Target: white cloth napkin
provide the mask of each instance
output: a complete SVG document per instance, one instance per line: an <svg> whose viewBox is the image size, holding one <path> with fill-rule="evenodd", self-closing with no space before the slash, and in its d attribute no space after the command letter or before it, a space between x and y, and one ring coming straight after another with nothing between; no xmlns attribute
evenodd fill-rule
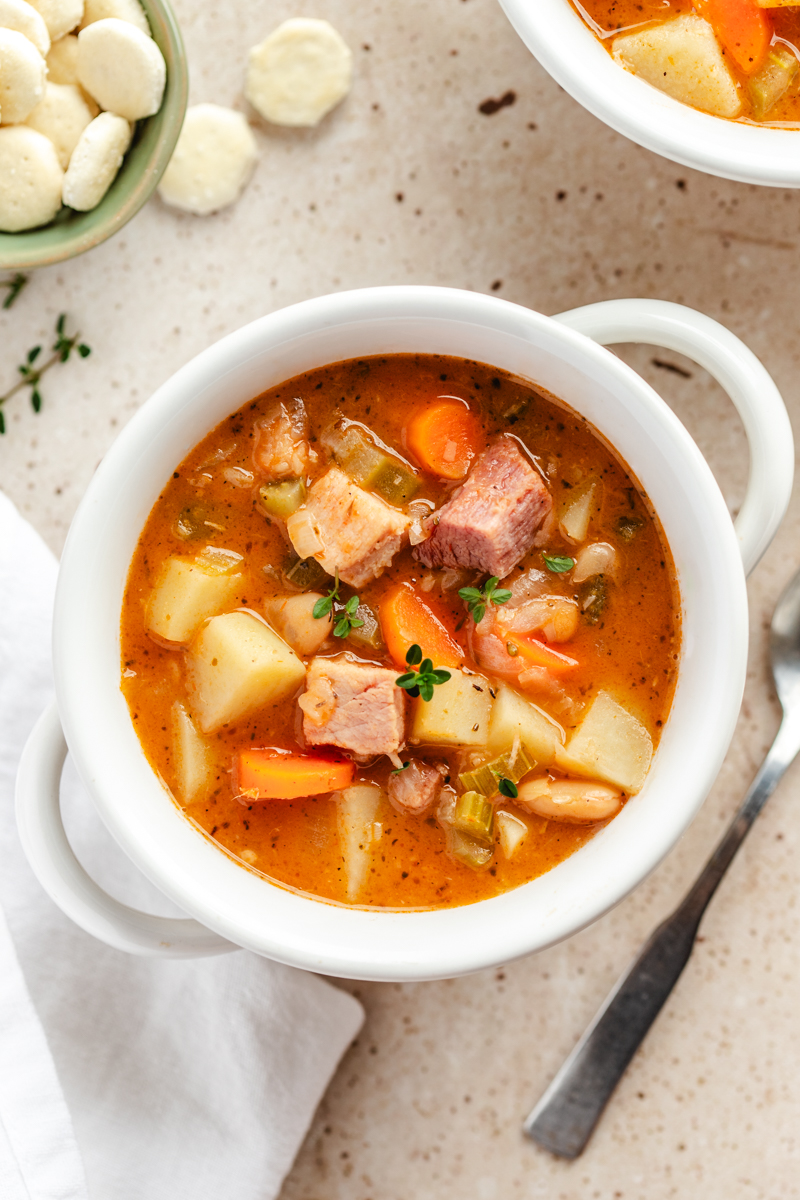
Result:
<svg viewBox="0 0 800 1200"><path fill-rule="evenodd" d="M318 978L243 952L190 962L136 959L98 943L66 919L42 891L25 861L17 837L13 812L14 776L24 740L51 694L50 627L57 562L6 497L0 495L0 1199L9 1200L269 1200L277 1194L337 1063L363 1022L363 1011L355 999ZM126 902L166 914L176 911L138 874L106 832L69 763L62 790L65 818L75 851L98 881Z"/></svg>

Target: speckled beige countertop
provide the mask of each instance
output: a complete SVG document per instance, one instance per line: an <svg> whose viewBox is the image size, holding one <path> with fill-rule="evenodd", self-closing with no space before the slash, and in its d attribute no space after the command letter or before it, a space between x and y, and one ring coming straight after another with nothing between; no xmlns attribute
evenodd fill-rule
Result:
<svg viewBox="0 0 800 1200"><path fill-rule="evenodd" d="M75 507L100 457L132 412L174 370L219 336L276 307L331 290L385 283L430 283L488 291L548 313L607 297L652 296L687 302L724 322L751 345L773 374L799 424L800 193L763 190L693 174L628 143L589 116L548 78L520 43L494 0L405 0L399 4L330 0L212 5L206 0L177 0L192 72L192 99L240 106L245 51L287 15L325 16L339 28L356 54L353 95L316 131L268 129L253 121L262 154L254 181L237 207L205 220L176 214L154 200L117 238L78 260L38 273L11 311L0 315L0 392L12 382L20 352L47 337L60 310L72 314L95 353L48 375L38 418L21 399L8 406L8 434L0 440L0 483L58 551ZM737 735L715 790L680 845L647 883L614 912L566 944L505 968L452 982L408 986L347 984L367 1006L368 1023L334 1079L282 1194L282 1200L591 1200L667 1200L773 1200L800 1195L800 766L789 772L732 869L705 922L693 960L614 1098L586 1154L573 1165L555 1161L521 1137L520 1123L639 944L682 894L720 833L772 738L778 720L765 666L765 628L780 588L800 563L800 506L795 502L781 532L750 582L752 646L749 681ZM676 409L701 444L734 511L746 477L746 448L740 426L720 391L693 365L642 347L621 350ZM478 106L511 90L517 101L488 117ZM687 368L690 378L653 365L656 356Z"/></svg>

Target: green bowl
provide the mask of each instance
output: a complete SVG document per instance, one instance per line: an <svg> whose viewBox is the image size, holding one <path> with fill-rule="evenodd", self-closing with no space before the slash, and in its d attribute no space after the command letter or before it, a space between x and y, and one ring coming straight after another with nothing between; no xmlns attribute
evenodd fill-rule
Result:
<svg viewBox="0 0 800 1200"><path fill-rule="evenodd" d="M157 114L137 123L132 143L115 180L98 206L89 212L78 212L64 208L48 226L19 233L0 233L0 269L21 269L50 265L78 255L105 241L129 221L151 196L170 160L184 120L188 93L188 70L183 42L176 19L166 0L140 0L148 16L153 36L166 61L167 79L162 106Z"/></svg>

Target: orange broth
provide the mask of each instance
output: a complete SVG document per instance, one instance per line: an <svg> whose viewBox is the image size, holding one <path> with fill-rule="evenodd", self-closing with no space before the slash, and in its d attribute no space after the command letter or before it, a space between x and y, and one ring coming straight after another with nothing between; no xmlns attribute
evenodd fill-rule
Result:
<svg viewBox="0 0 800 1200"><path fill-rule="evenodd" d="M411 414L434 395L455 395L466 401L479 422L484 440L510 431L527 447L557 503L590 475L602 482L591 520L590 538L616 546L621 565L617 578L606 582L606 602L595 623L582 618L577 634L563 650L580 662L566 684L569 703L534 694L530 697L569 729L600 686L625 695L657 744L660 729L669 712L679 656L679 601L673 563L662 532L645 495L615 454L584 419L542 392L485 364L431 355L393 355L330 365L282 384L248 403L212 430L175 470L149 516L131 564L121 620L122 687L144 751L153 768L178 799L170 715L175 700L186 702L184 648L161 645L146 632L145 611L149 595L165 557L190 553L209 544L240 553L245 562L244 584L226 609L246 608L260 614L268 599L288 593L279 571L292 557L283 522L265 516L253 478L254 425L276 400L299 397L306 403L313 442L335 409L365 426L404 459L404 428ZM337 834L335 801L327 796L291 801L239 801L232 768L237 750L254 745L299 749L296 699L292 697L209 734L216 779L199 801L181 806L187 817L232 856L276 883L334 902L345 902L343 862ZM378 817L382 830L358 904L402 909L451 906L474 902L514 888L552 869L590 839L601 825L566 824L512 810L530 828L519 852L509 861L498 849L489 867L478 872L451 857L435 811L419 816L396 812L384 798ZM435 577L426 595L465 650L465 661L480 671L466 651L466 608L456 591L442 589L444 571L427 572L405 547L378 579L358 590L361 601L375 608L384 591L397 581ZM210 523L199 542L182 537L181 515L200 504ZM331 655L348 648L364 660L391 667L387 654L330 639L319 653ZM386 757L356 771L356 780L385 785L393 765ZM454 486L425 474L419 494L440 506ZM437 749L428 757L446 758L452 780L464 768L464 751ZM552 574L550 592L571 597L576 591L564 574ZM572 548L556 531L545 549L549 555L570 554ZM520 564L542 568L542 549L535 549Z"/></svg>

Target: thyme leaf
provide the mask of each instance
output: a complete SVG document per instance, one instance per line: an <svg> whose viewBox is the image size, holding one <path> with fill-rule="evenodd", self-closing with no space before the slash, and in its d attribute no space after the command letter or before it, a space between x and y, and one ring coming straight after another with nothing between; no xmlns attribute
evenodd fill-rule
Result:
<svg viewBox="0 0 800 1200"><path fill-rule="evenodd" d="M1 308L5 310L10 309L27 283L29 277L18 272L14 276L0 282L0 287L7 288L7 294Z"/></svg>
<svg viewBox="0 0 800 1200"><path fill-rule="evenodd" d="M24 363L20 364L17 369L21 378L9 391L0 397L0 408L23 388L27 387L31 389L30 398L32 407L35 413L40 413L43 401L39 385L45 373L58 363L67 363L74 349L82 359L91 355L91 348L80 340L80 332L70 335L66 333L66 314L61 314L57 320L55 329L56 339L52 346L52 355L38 366L34 366L43 350L41 346L34 346L27 352ZM0 436L6 432L4 414L0 410ZM23 282L17 290L16 295L24 284L24 276ZM7 301L3 307L9 307Z"/></svg>
<svg viewBox="0 0 800 1200"><path fill-rule="evenodd" d="M566 556L551 556L543 553L543 559L548 570L554 573L564 573L573 569L576 562L574 558Z"/></svg>
<svg viewBox="0 0 800 1200"><path fill-rule="evenodd" d="M509 798L513 799L517 798L519 793L517 785L511 780L505 777L504 777L499 780L498 789L501 794Z"/></svg>
<svg viewBox="0 0 800 1200"><path fill-rule="evenodd" d="M395 682L397 686L407 691L408 695L413 698L421 696L424 701L429 701L433 698L434 687L448 681L451 677L451 673L442 669L434 669L431 658L422 659L422 651L420 645L414 644L407 650L406 661L410 667L419 666L419 671L412 670L398 677Z"/></svg>
<svg viewBox="0 0 800 1200"><path fill-rule="evenodd" d="M480 623L485 614L487 604L503 605L513 596L511 590L498 588L499 577L490 577L480 588L466 587L459 590L459 597L467 603L468 610L472 615L476 624Z"/></svg>
<svg viewBox="0 0 800 1200"><path fill-rule="evenodd" d="M326 617L333 612L337 619L334 626L333 633L335 637L346 638L353 628L364 626L364 621L356 616L359 603L359 596L355 595L342 604L339 593L340 581L337 567L335 574L334 585L326 595L318 600L313 607L312 614L315 619Z"/></svg>

